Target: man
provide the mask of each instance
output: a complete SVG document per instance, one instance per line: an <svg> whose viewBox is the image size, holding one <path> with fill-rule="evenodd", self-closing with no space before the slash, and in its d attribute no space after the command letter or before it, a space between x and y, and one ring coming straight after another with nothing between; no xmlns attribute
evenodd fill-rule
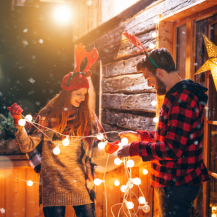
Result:
<svg viewBox="0 0 217 217"><path fill-rule="evenodd" d="M142 73L147 80L149 86L153 86L156 90L158 95L165 95L165 99L162 107L160 111L159 123L156 132L140 131L120 135L126 137L133 143L125 146L117 152L119 158L130 156L141 156L144 161L151 161L151 186L155 188L159 202L159 212L161 217L176 216L186 217L190 216L191 208L191 204L198 194L200 186L204 181L209 180L208 172L202 159L203 139L203 128L204 124L203 113L203 109L207 101L206 88L190 80L182 80L175 70L175 64L171 55L166 49L155 49L145 57L142 61L137 64L137 71Z"/></svg>

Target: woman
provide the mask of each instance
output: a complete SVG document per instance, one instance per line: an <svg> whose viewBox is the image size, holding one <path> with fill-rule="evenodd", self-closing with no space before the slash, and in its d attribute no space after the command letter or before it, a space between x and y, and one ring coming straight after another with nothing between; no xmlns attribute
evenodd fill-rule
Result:
<svg viewBox="0 0 217 217"><path fill-rule="evenodd" d="M88 101L88 94L89 84L87 78L90 73L88 70L98 58L98 54L95 48L89 54L81 44L75 49L77 72L71 72L64 77L61 85L62 91L50 101L39 113L37 120L39 124L45 126L40 129L33 129L31 135L28 135L23 127L17 124L21 117L22 108L15 103L8 109L14 119L16 131L16 137L22 152L29 152L33 150L40 144L42 147L41 175L42 183L42 200L44 213L46 217L64 217L65 213L65 206L73 206L76 213L77 217L95 217L93 182L93 160L97 158L103 158L107 154L102 150L98 149L96 139L92 138L80 140L81 137L99 133L102 129L93 112L91 112ZM80 73L80 62L87 56L88 60L88 65L84 71ZM69 135L69 146L62 145L62 141L66 138L64 135ZM53 151L57 146L61 152L56 156ZM82 136L72 138L72 136ZM53 130L60 133L55 133Z"/></svg>

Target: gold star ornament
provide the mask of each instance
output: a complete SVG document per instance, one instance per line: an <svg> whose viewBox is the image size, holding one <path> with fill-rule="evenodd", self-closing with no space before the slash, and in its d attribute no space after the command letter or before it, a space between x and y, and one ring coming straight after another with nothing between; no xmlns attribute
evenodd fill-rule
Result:
<svg viewBox="0 0 217 217"><path fill-rule="evenodd" d="M216 89L217 91L217 46L212 42L203 34L203 36L205 44L209 58L201 67L196 73L196 75L206 71L212 70L211 71L213 78Z"/></svg>

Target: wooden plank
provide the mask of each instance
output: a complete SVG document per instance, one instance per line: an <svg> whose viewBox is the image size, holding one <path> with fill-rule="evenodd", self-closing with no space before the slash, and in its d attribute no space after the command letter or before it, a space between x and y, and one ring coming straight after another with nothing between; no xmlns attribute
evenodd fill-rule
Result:
<svg viewBox="0 0 217 217"><path fill-rule="evenodd" d="M164 21L159 23L159 48L166 48L172 55L173 53L173 23L169 22L166 22Z"/></svg>
<svg viewBox="0 0 217 217"><path fill-rule="evenodd" d="M34 182L35 182L33 186L34 188L34 195L33 195L35 207L35 216L40 216L40 212L39 199L39 189L40 175L36 173L35 172L32 168L28 168L27 171L30 170L33 174L33 178Z"/></svg>
<svg viewBox="0 0 217 217"><path fill-rule="evenodd" d="M102 117L103 124L104 123L109 124L115 126L120 127L131 130L154 130L155 128L155 123L153 122L154 114L145 113L142 115L143 114L138 115L129 113L125 113L114 110L110 110L106 109L107 110L103 110Z"/></svg>
<svg viewBox="0 0 217 217"><path fill-rule="evenodd" d="M103 65L102 72L103 78L105 78L117 76L123 75L132 74L138 73L136 67L137 63L141 61L144 57L144 55L138 55L140 56L133 57L129 59L119 61L110 63L111 64Z"/></svg>
<svg viewBox="0 0 217 217"><path fill-rule="evenodd" d="M141 183L140 187L141 191L139 191L139 197L144 196L150 207L150 213L149 211L146 215L141 209L139 212L139 217L152 217L153 215L152 211L153 209L153 188L150 188L150 182L151 172L150 174L151 169L150 162L144 162L139 168L139 178L141 179ZM143 173L143 169L146 169L148 172L148 174L144 175ZM142 207L142 204L141 205Z"/></svg>
<svg viewBox="0 0 217 217"><path fill-rule="evenodd" d="M184 7L180 8L180 9L168 14L168 15L162 17L161 20L169 22L173 22L177 20L179 20L188 16L194 15L196 13L206 9L215 6L213 5L217 5L217 2L214 0L199 0L195 2L187 5Z"/></svg>
<svg viewBox="0 0 217 217"><path fill-rule="evenodd" d="M26 193L26 182L22 180L26 180L26 169L24 168L20 168L16 170L18 170L17 178L18 176L19 180L18 185L19 183L18 192L13 196L16 196L16 202L18 205L18 212L17 216L24 217L25 217L26 197L25 199Z"/></svg>
<svg viewBox="0 0 217 217"><path fill-rule="evenodd" d="M106 132L110 131L114 131L121 132L125 130L124 128L120 128L116 126L112 126L104 123L102 125L105 131ZM118 133L107 133L108 142L109 141L115 141L120 140L120 136L119 138Z"/></svg>
<svg viewBox="0 0 217 217"><path fill-rule="evenodd" d="M28 162L28 160L14 160L10 161L1 161L0 164L0 169L16 168L21 167L29 168L30 166Z"/></svg>
<svg viewBox="0 0 217 217"><path fill-rule="evenodd" d="M35 199L34 195L35 191L34 189L36 184L35 182L32 186L27 186L27 183L26 186L26 216L30 217L34 217L35 215L36 210L35 205ZM34 170L27 169L29 170L27 170L26 179L27 181L30 180L34 182L35 178L35 174Z"/></svg>
<svg viewBox="0 0 217 217"><path fill-rule="evenodd" d="M154 88L148 86L147 80L144 77L142 73L139 74L127 75L104 79L102 81L102 89L103 93L139 93L152 92L156 92Z"/></svg>
<svg viewBox="0 0 217 217"><path fill-rule="evenodd" d="M2 209L1 215L2 217L6 217L6 170L0 170L0 187L1 191L0 202L0 209Z"/></svg>
<svg viewBox="0 0 217 217"><path fill-rule="evenodd" d="M114 109L130 111L137 111L152 112L156 112L155 108L152 105L151 107L151 102L154 100L156 100L156 94L154 93L146 93L142 94L131 94L127 95L123 94L103 94L102 97L102 108Z"/></svg>

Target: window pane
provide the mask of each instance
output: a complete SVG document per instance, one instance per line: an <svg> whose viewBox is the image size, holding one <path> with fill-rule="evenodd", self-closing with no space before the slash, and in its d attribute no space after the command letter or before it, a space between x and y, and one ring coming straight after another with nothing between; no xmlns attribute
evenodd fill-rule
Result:
<svg viewBox="0 0 217 217"><path fill-rule="evenodd" d="M185 23L184 25L177 27L177 39L176 60L176 65L177 73L182 77L180 78L185 79L185 74L186 56L186 40L187 26Z"/></svg>

